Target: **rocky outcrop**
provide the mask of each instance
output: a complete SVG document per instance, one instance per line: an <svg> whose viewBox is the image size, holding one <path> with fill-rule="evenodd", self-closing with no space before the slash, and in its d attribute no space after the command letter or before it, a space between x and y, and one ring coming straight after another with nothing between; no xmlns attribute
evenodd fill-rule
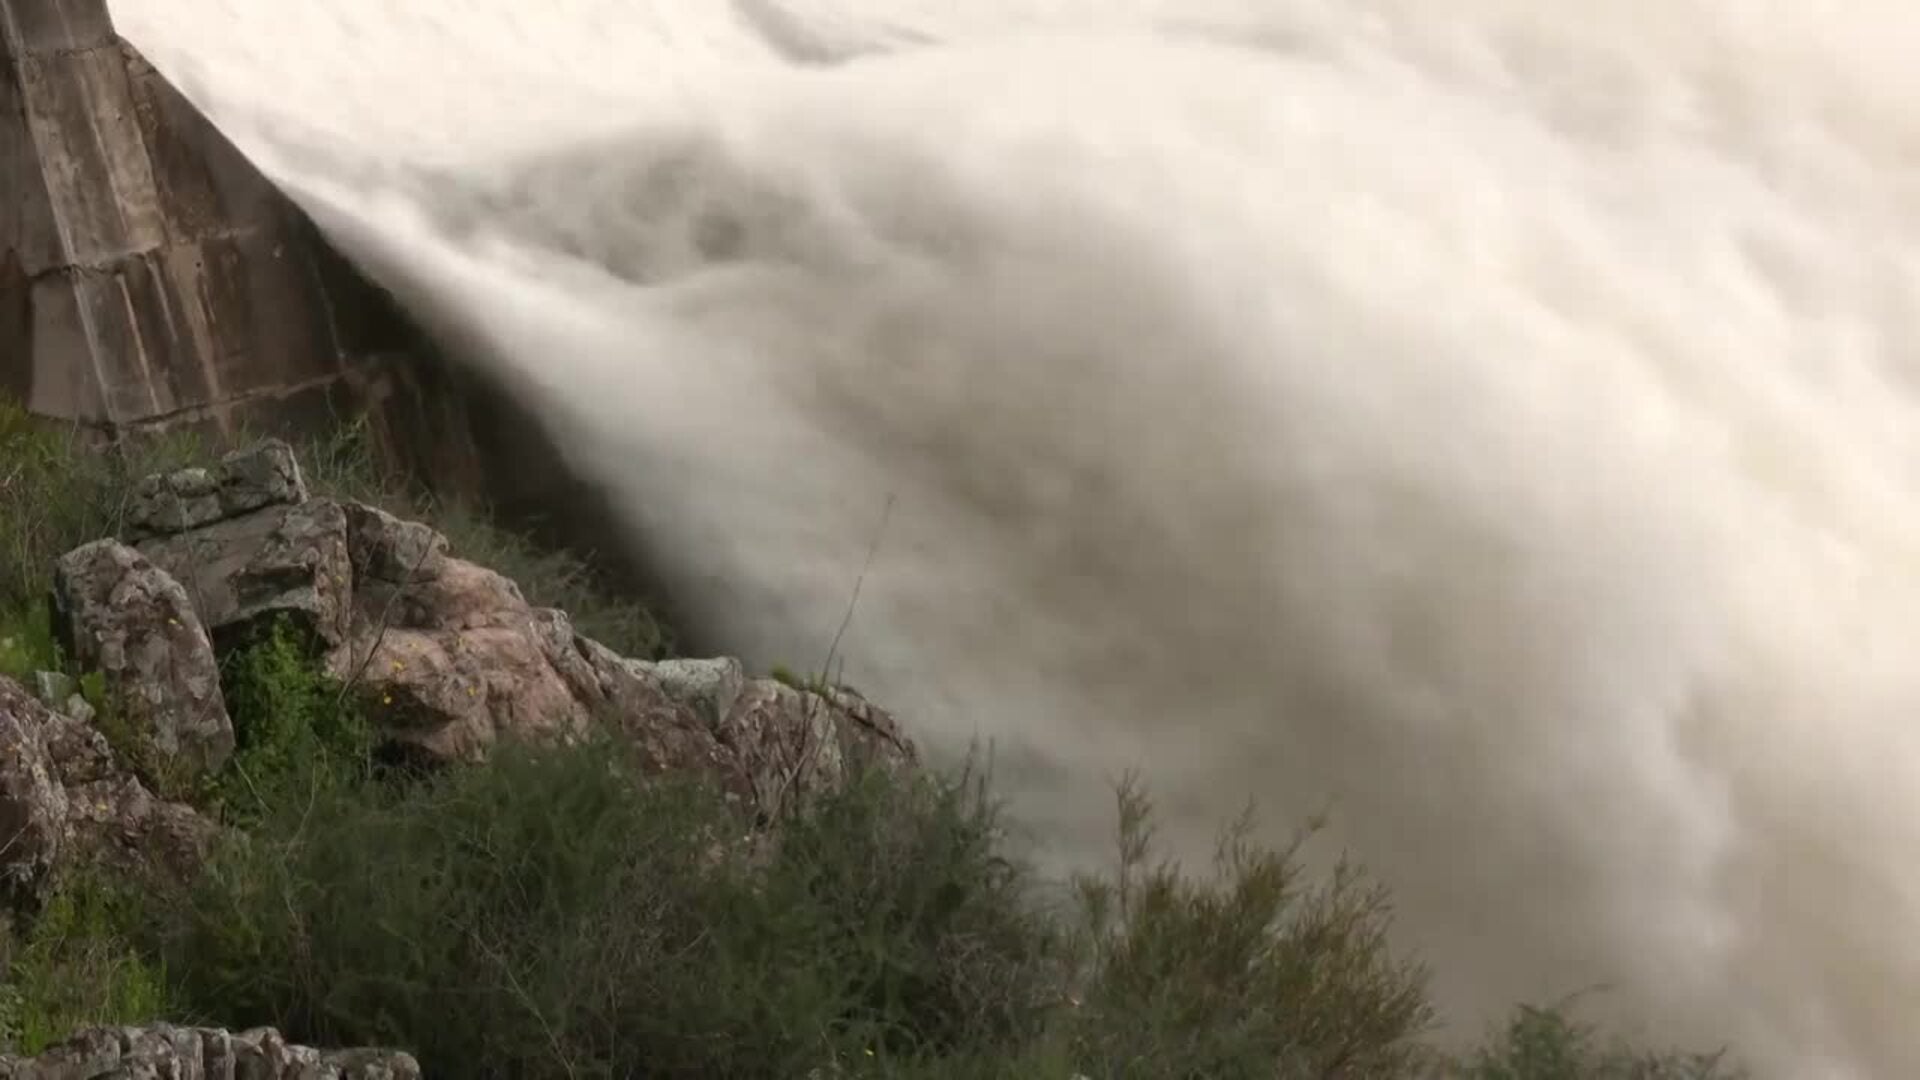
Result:
<svg viewBox="0 0 1920 1080"><path fill-rule="evenodd" d="M651 662L622 656L576 630L565 612L533 606L511 579L457 556L445 535L371 506L312 497L287 446L270 442L206 468L156 477L141 485L129 510L131 545L111 538L84 545L58 560L54 592L56 632L87 681L44 672L29 688L0 677L0 902L28 909L72 867L102 865L134 875L186 876L203 860L219 827L190 807L154 794L174 790L154 777L215 770L235 749L235 733L220 690L218 656L271 622L288 620L315 658L368 706L384 737L431 763L479 761L504 740L570 740L603 730L625 737L647 772L707 776L764 826L843 783L857 764L910 768L916 752L889 715L847 690L809 691L749 676L732 658ZM366 1050L325 1052L288 1045L276 1032L153 1027L90 1030L32 1060L0 1057L0 1079L85 1077L276 1078L411 1078L421 1071L406 1054ZM93 715L93 673L103 676L107 695L99 716ZM751 849L774 835L757 827L740 843Z"/></svg>
<svg viewBox="0 0 1920 1080"><path fill-rule="evenodd" d="M331 501L310 499L293 452L283 443L270 442L249 452L228 454L214 469L190 469L147 479L137 488L129 510L130 533L140 551L179 580L192 596L195 610L216 638L240 636L269 616L284 616L329 648L342 644L349 628L351 567L344 509Z"/></svg>
<svg viewBox="0 0 1920 1080"><path fill-rule="evenodd" d="M549 738L584 734L592 714L551 662L556 642L573 637L560 613L532 608L515 583L493 571L449 555L446 538L419 524L404 522L374 508L353 505L347 513L354 579L352 629L345 644L327 657L335 675L368 688L375 714L392 735L437 760L479 760L503 736Z"/></svg>
<svg viewBox="0 0 1920 1080"><path fill-rule="evenodd" d="M79 864L102 865L136 875L158 872L178 876L197 864L215 833L215 825L187 806L157 798L120 760L100 732L85 721L54 711L16 682L0 676L0 878L11 903L29 903L42 893L63 867Z"/></svg>
<svg viewBox="0 0 1920 1080"><path fill-rule="evenodd" d="M572 740L599 728L624 735L648 772L705 774L761 821L775 820L814 793L835 789L857 763L907 767L917 756L891 716L847 690L805 691L747 675L734 659L646 661L624 657L575 631L565 612L532 606L512 580L453 555L446 536L369 506L310 497L290 450L271 442L206 470L184 471L143 484L132 512L138 547L104 539L78 548L58 562L55 595L59 634L81 669L104 674L110 714L96 719L69 679L46 675L40 697L0 678L0 879L14 898L32 898L71 859L183 873L203 854L216 827L189 807L155 795L219 765L234 750L234 733L219 687L215 641L234 639L279 616L305 631L316 658L366 703L384 738L430 763L482 761L503 739ZM99 728L112 720L113 745Z"/></svg>
<svg viewBox="0 0 1920 1080"><path fill-rule="evenodd" d="M890 716L846 691L816 694L745 676L738 663L727 659L650 662L627 658L576 632L564 612L532 606L514 581L455 555L444 535L371 506L311 497L289 448L272 441L225 458L215 470L189 470L145 482L130 513L139 530L138 553L179 581L214 641L235 639L273 617L287 617L305 633L328 670L362 695L386 737L432 762L481 761L502 738L572 739L600 724L628 735L652 770L703 772L763 815L776 815L800 796L837 784L855 760L903 766L916 755Z"/></svg>
<svg viewBox="0 0 1920 1080"><path fill-rule="evenodd" d="M65 1043L31 1059L0 1056L0 1080L292 1080L418 1080L423 1073L414 1057L401 1051L366 1049L326 1051L291 1044L273 1029L256 1029L235 1033L224 1030L156 1025L143 1028L102 1028L81 1032Z"/></svg>

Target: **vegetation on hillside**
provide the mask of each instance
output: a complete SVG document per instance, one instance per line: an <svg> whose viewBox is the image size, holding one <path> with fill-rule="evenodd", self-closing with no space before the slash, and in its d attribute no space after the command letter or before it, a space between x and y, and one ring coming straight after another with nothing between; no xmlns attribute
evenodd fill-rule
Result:
<svg viewBox="0 0 1920 1080"><path fill-rule="evenodd" d="M136 893L106 878L78 876L0 935L0 1049L33 1054L81 1025L161 1019L228 1026L275 1025L305 1043L405 1046L437 1077L505 1077L1314 1078L1452 1077L1468 1080L1715 1080L1740 1074L1720 1057L1642 1051L1607 1041L1559 1009L1524 1009L1464 1057L1436 1051L1424 969L1388 946L1389 898L1354 867L1308 876L1292 849L1267 850L1230 827L1213 873L1195 874L1154 858L1149 800L1132 784L1118 790L1117 857L1110 872L1054 889L1014 860L987 777L976 771L902 778L872 773L781 823L773 841L757 838L740 812L694 780L644 780L616 743L568 748L505 747L488 764L431 774L380 769L359 707L283 634L267 632L221 658L239 748L227 766L189 795L232 827L196 880ZM43 600L51 560L74 545L119 529L130 480L204 455L179 441L102 455L0 410L0 674L59 668ZM466 556L495 566L630 654L658 653L664 641L641 605L601 598L581 561L538 551L486 526L483 515L400 498L350 439L304 451L315 487L434 521Z"/></svg>

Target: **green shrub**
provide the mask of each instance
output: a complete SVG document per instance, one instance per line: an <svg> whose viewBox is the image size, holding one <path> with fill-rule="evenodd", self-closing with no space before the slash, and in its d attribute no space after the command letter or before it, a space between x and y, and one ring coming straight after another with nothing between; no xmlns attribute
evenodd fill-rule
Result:
<svg viewBox="0 0 1920 1080"><path fill-rule="evenodd" d="M323 1043L383 1042L413 1047L439 1073L468 1076L792 1076L833 1055L922 1055L957 1046L1015 1045L1035 1034L1044 998L1054 995L1044 922L1026 907L1016 873L994 857L992 811L964 787L863 780L800 822L758 862L735 850L747 823L714 792L689 782L641 783L606 746L560 750L503 749L491 765L455 771L383 797L336 787L295 793L245 839L223 849L166 938L182 995L239 1023L270 1023Z"/></svg>
<svg viewBox="0 0 1920 1080"><path fill-rule="evenodd" d="M839 1006L832 1022L847 1035L838 1046L894 1062L982 1052L1013 1053L1042 1034L1049 1016L1066 1000L1067 938L1036 902L1033 883L1022 867L1002 856L1005 834L997 807L988 797L985 776L969 770L949 779L869 773L782 825L774 859L741 901L738 934L766 934L768 950L782 948L781 940L806 942L813 952L809 965L835 975ZM758 988L750 965L717 990L732 999L750 998ZM803 915L802 928L785 924Z"/></svg>
<svg viewBox="0 0 1920 1080"><path fill-rule="evenodd" d="M1110 892L1084 885L1080 933L1045 907L1025 870L1002 856L1006 838L979 774L947 780L866 775L782 825L777 844L739 846L747 822L713 792L689 783L640 782L607 746L567 749L506 748L494 762L379 795L340 787L299 790L217 858L167 939L181 996L241 1024L272 1023L316 1042L404 1044L445 1074L479 1076L793 1076L830 1061L843 1075L1000 1076L1014 1064L1067 1063L1089 1076L1404 1075L1428 1015L1418 971L1386 955L1380 897L1349 874L1307 889L1286 854L1229 845L1221 883L1189 883L1169 867L1144 870L1145 800L1124 798L1130 854Z"/></svg>
<svg viewBox="0 0 1920 1080"><path fill-rule="evenodd" d="M320 669L315 648L286 619L278 619L221 657L221 690L235 731L235 752L226 764L205 783L199 800L231 824L250 825L293 796L316 785L353 784L370 774L376 734L365 713L361 697Z"/></svg>
<svg viewBox="0 0 1920 1080"><path fill-rule="evenodd" d="M1344 863L1317 885L1305 881L1293 847L1275 852L1250 843L1248 817L1222 835L1214 879L1190 879L1169 863L1151 863L1150 803L1130 781L1119 788L1119 860L1112 879L1083 878L1077 883L1086 950L1079 1005L1071 1014L1069 1032L1078 1068L1091 1077L1293 1077L1405 1075L1423 1052L1418 1040L1432 1022L1422 968L1393 958L1386 944L1388 898Z"/></svg>
<svg viewBox="0 0 1920 1080"><path fill-rule="evenodd" d="M131 930L143 916L138 896L89 877L70 881L48 899L18 940L8 940L4 983L0 983L0 1040L14 1052L33 1055L88 1026L146 1023L169 1015L164 972L134 949Z"/></svg>
<svg viewBox="0 0 1920 1080"><path fill-rule="evenodd" d="M1603 1041L1596 1029L1569 1016L1570 1002L1550 1007L1523 1006L1515 1012L1503 1030L1493 1033L1486 1044L1449 1066L1448 1080L1742 1080L1747 1073L1730 1060L1725 1051L1702 1053L1674 1050L1659 1052L1632 1047L1619 1038Z"/></svg>

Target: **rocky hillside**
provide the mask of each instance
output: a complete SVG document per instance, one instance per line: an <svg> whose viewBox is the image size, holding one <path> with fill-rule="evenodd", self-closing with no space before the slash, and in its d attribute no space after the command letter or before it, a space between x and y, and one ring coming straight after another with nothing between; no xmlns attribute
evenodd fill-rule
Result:
<svg viewBox="0 0 1920 1080"><path fill-rule="evenodd" d="M60 557L52 580L53 633L73 669L89 673L90 694L67 672L41 671L26 686L0 675L0 875L14 908L30 909L76 866L180 880L192 873L223 825L194 805L190 795L232 760L240 741L220 687L223 656L272 634L286 634L367 710L379 750L420 769L480 762L504 742L565 743L608 732L632 746L645 771L707 777L752 820L769 824L815 793L836 789L853 765L910 768L916 752L890 716L846 689L801 690L771 679L749 679L734 659L648 661L625 657L574 631L566 612L529 605L518 586L498 573L451 555L444 535L369 505L311 496L290 446L268 442L204 467L150 477L132 493L127 540L99 538ZM274 1035L155 1029L89 1034L46 1058L43 1073L4 1064L18 1076L121 1075L78 1062L260 1060L274 1077L306 1061L348 1076L410 1075L392 1061L291 1050Z"/></svg>

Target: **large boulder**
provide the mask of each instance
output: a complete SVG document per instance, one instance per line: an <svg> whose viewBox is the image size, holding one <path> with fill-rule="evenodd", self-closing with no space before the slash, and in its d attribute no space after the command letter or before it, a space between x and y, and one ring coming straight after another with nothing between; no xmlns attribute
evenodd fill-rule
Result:
<svg viewBox="0 0 1920 1080"><path fill-rule="evenodd" d="M211 641L185 589L176 579L136 550L111 539L84 545L59 559L55 569L54 608L59 636L69 658L82 670L104 675L115 722L123 727L150 778L162 775L179 782L220 767L234 749L234 732L220 692L218 664Z"/></svg>
<svg viewBox="0 0 1920 1080"><path fill-rule="evenodd" d="M154 874L177 879L199 864L217 827L186 805L157 798L121 761L102 735L85 721L52 710L11 679L0 677L0 878L12 903L32 902L67 866L96 865L141 878Z"/></svg>
<svg viewBox="0 0 1920 1080"><path fill-rule="evenodd" d="M368 506L348 508L351 561L356 573L351 633L344 645L326 657L332 674L365 691L376 720L394 739L440 761L480 760L502 736L545 739L575 737L585 732L590 713L547 658L545 618L527 603L517 585L498 573L449 555L445 536Z"/></svg>
<svg viewBox="0 0 1920 1080"><path fill-rule="evenodd" d="M715 726L717 738L736 755L738 775L752 792L754 804L764 817L777 817L811 795L841 788L855 764L901 767L914 761L911 749L892 717L848 689L800 690L769 678L751 681Z"/></svg>
<svg viewBox="0 0 1920 1080"><path fill-rule="evenodd" d="M87 1030L33 1058L0 1056L0 1080L75 1080L93 1078L200 1080L420 1080L422 1069L411 1055L397 1050L361 1049L326 1051L290 1044L274 1029L255 1029L236 1033L221 1029L189 1028L158 1024L146 1027L98 1028Z"/></svg>
<svg viewBox="0 0 1920 1080"><path fill-rule="evenodd" d="M229 453L214 468L189 468L147 477L136 487L128 509L128 533L132 539L179 534L276 505L297 505L308 500L308 492L294 451L283 441L269 440L255 446Z"/></svg>

